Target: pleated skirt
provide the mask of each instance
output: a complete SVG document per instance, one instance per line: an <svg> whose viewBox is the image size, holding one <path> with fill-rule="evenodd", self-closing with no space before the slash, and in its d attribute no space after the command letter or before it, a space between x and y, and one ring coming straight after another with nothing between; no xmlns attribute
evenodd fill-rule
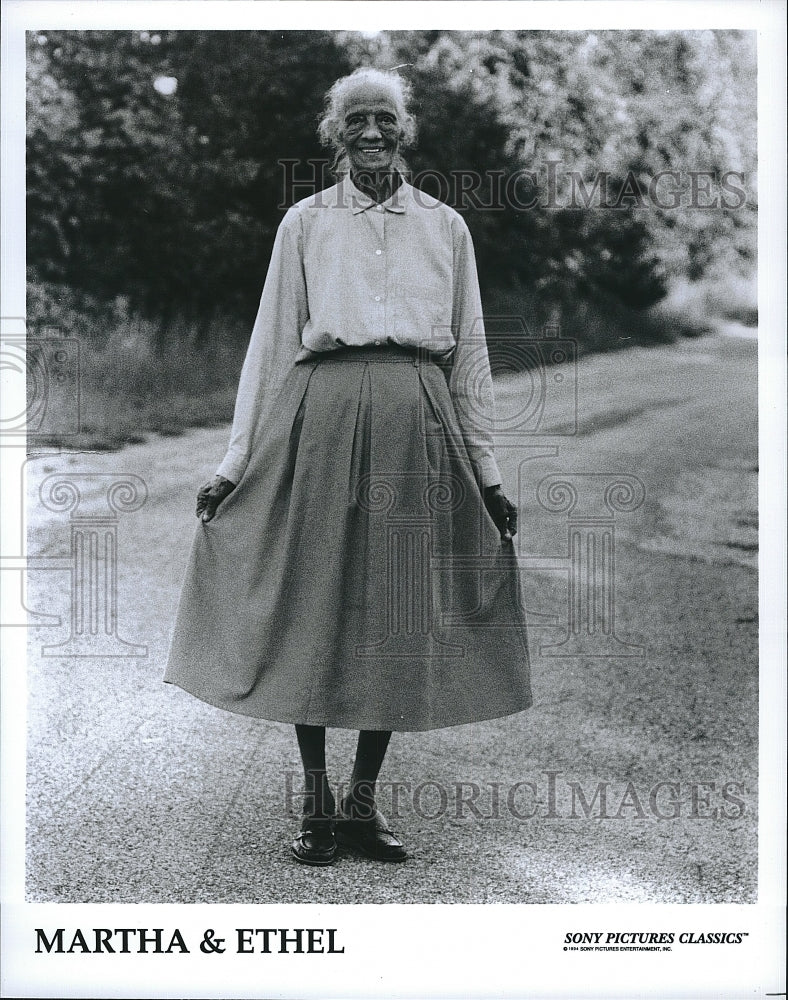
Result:
<svg viewBox="0 0 788 1000"><path fill-rule="evenodd" d="M260 415L248 468L210 523L199 522L191 549L173 632L164 680L219 708L268 720L343 728L418 731L502 717L532 705L525 617L513 544L502 541L485 507L462 437L443 370L430 361L395 347L339 350L295 365Z"/></svg>

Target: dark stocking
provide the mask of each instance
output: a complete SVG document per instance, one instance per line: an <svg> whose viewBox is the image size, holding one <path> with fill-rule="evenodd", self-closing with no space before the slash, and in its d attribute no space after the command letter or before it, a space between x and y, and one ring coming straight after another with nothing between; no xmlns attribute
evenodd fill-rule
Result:
<svg viewBox="0 0 788 1000"><path fill-rule="evenodd" d="M376 782L392 735L390 731L361 730L359 734L354 768L346 801L348 813L354 818L369 818L374 814Z"/></svg>
<svg viewBox="0 0 788 1000"><path fill-rule="evenodd" d="M305 793L303 813L309 816L332 816L335 811L335 802L329 786L326 772L325 749L325 727L296 724L295 728L304 770Z"/></svg>

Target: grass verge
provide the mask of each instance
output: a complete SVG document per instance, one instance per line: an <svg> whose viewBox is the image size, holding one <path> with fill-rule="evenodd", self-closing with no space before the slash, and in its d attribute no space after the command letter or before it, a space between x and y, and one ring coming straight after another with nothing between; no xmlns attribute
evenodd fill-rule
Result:
<svg viewBox="0 0 788 1000"><path fill-rule="evenodd" d="M151 433L175 437L191 427L219 425L230 421L250 329L236 319L217 317L199 326L180 318L166 325L130 315L124 302L100 303L60 287L30 283L28 299L28 335L71 337L78 345L79 426L58 412L58 392L50 392L49 411L41 432L29 436L30 449L116 450L129 443L141 443ZM709 332L715 325L709 312L698 307L686 308L687 299L669 300L656 309L636 311L612 301L573 301L548 311L521 291L493 293L485 303L485 318L493 369L510 370L512 336L541 338L545 325L558 326L561 337L574 341L578 354L615 350L638 344L660 344ZM523 368L534 360L533 350L521 352ZM536 363L550 363L550 351L538 351ZM29 397L33 380L28 377ZM61 432L68 422L69 433Z"/></svg>

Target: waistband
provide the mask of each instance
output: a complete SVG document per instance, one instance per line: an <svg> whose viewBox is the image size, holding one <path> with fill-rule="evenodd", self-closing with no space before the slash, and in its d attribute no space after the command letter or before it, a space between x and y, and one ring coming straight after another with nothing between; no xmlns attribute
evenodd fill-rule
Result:
<svg viewBox="0 0 788 1000"><path fill-rule="evenodd" d="M417 364L426 362L434 363L436 359L432 357L425 351L416 347L411 347L390 343L377 346L345 346L332 350L311 354L298 363L313 362L345 362L354 361L358 362L405 363Z"/></svg>

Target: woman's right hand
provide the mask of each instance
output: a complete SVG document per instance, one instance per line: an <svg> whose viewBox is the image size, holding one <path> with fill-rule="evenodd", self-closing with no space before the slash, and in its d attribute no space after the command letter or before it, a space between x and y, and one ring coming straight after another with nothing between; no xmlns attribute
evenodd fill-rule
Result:
<svg viewBox="0 0 788 1000"><path fill-rule="evenodd" d="M236 484L217 474L211 481L202 486L198 492L197 499L196 516L204 522L210 521L214 516L219 505L235 488Z"/></svg>

